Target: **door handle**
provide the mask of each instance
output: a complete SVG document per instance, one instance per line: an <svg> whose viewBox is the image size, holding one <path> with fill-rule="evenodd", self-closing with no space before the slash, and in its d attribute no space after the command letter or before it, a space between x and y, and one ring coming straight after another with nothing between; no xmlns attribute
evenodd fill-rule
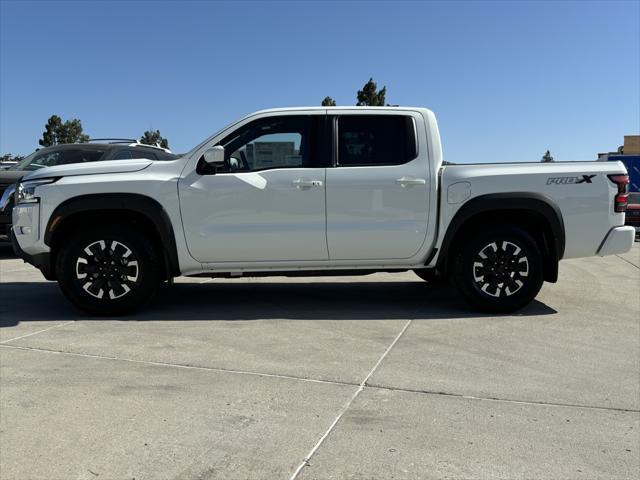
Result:
<svg viewBox="0 0 640 480"><path fill-rule="evenodd" d="M319 180L301 179L297 179L292 181L292 186L293 184L296 188L303 189L307 189L313 187L321 187L323 183Z"/></svg>
<svg viewBox="0 0 640 480"><path fill-rule="evenodd" d="M405 188L410 186L419 185L424 185L426 184L426 180L422 178L406 177L402 177L396 180L396 181L401 187Z"/></svg>

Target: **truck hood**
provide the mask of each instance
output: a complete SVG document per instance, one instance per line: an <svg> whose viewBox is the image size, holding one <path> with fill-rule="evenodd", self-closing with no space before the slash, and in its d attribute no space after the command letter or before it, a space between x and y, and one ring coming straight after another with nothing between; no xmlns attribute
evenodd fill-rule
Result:
<svg viewBox="0 0 640 480"><path fill-rule="evenodd" d="M154 162L151 160L141 159L135 160L120 160L102 161L54 166L42 168L32 172L25 176L23 180L32 180L40 178L87 175L135 172L146 168Z"/></svg>

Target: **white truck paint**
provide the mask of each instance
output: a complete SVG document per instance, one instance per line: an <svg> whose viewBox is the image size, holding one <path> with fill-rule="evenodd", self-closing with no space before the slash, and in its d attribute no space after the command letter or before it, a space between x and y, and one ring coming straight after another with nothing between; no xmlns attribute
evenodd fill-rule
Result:
<svg viewBox="0 0 640 480"><path fill-rule="evenodd" d="M303 271L331 274L341 270L366 271L415 269L430 276L449 273L454 247L459 254L465 243L477 235L465 229L480 217L460 218L472 210L485 214L480 225L517 227L534 238L545 260L544 278L555 282L554 265L559 259L622 253L632 248L634 229L624 226L624 213L614 210L614 198L622 193L609 176L627 173L620 162L594 162L443 165L443 155L436 119L431 111L421 108L380 107L278 109L255 112L215 134L176 161L113 161L39 169L22 180L22 192L13 211L13 234L16 250L26 259L39 266L48 278L61 280L55 264L63 246L54 240L64 231L67 237L98 222L104 228L104 212L137 210L130 198L144 197L160 210L155 229L167 227L168 235L146 230L145 235L160 235L157 245L167 259L164 276L218 274L258 274ZM241 135L264 122L287 121L293 117L307 119L314 136L314 164L231 171L232 163L249 161L225 155L225 166L214 173L201 171L216 154L213 147L223 140ZM341 165L339 157L350 136L338 137L342 118L401 117L407 126L404 138L415 139L415 159L372 165ZM304 156L302 143L279 141L290 150L286 161L294 163ZM543 213L513 208L514 204L544 203L550 208ZM548 211L556 212L558 228L545 227ZM103 207L93 201L91 209L76 207L89 198L106 200ZM373 148L366 141L350 144L357 158L359 148ZM254 150L244 147L246 156Z"/></svg>

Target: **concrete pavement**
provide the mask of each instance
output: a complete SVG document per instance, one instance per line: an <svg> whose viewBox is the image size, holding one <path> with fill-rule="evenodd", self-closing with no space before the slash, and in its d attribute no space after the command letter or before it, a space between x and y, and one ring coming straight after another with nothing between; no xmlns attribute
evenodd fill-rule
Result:
<svg viewBox="0 0 640 480"><path fill-rule="evenodd" d="M144 311L123 319L93 319L77 312L65 300L54 283L45 282L36 270L5 253L0 259L0 479L90 479L369 478L636 478L640 465L640 249L637 243L631 253L620 256L563 261L558 284L546 284L536 302L516 315L492 316L473 313L447 288L428 285L410 273L315 279L272 278L225 280L181 279Z"/></svg>

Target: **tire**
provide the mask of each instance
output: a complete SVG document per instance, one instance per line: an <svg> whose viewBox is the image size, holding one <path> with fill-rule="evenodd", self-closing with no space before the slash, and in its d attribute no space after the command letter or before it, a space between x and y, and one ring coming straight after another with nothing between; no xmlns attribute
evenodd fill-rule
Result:
<svg viewBox="0 0 640 480"><path fill-rule="evenodd" d="M63 293L76 307L90 314L100 316L126 314L136 309L149 300L155 293L162 279L161 262L158 253L151 242L140 232L134 229L124 227L104 226L82 231L68 239L57 255L56 264L56 272L59 285Z"/></svg>
<svg viewBox="0 0 640 480"><path fill-rule="evenodd" d="M443 285L447 283L447 278L443 275L436 275L435 269L432 268L428 269L415 269L414 272L418 277L427 282L434 285Z"/></svg>
<svg viewBox="0 0 640 480"><path fill-rule="evenodd" d="M495 313L506 313L518 310L530 303L540 291L543 281L543 263L539 247L530 235L523 229L516 227L491 227L485 232L475 235L455 250L449 274L451 282L471 305L484 312Z"/></svg>

